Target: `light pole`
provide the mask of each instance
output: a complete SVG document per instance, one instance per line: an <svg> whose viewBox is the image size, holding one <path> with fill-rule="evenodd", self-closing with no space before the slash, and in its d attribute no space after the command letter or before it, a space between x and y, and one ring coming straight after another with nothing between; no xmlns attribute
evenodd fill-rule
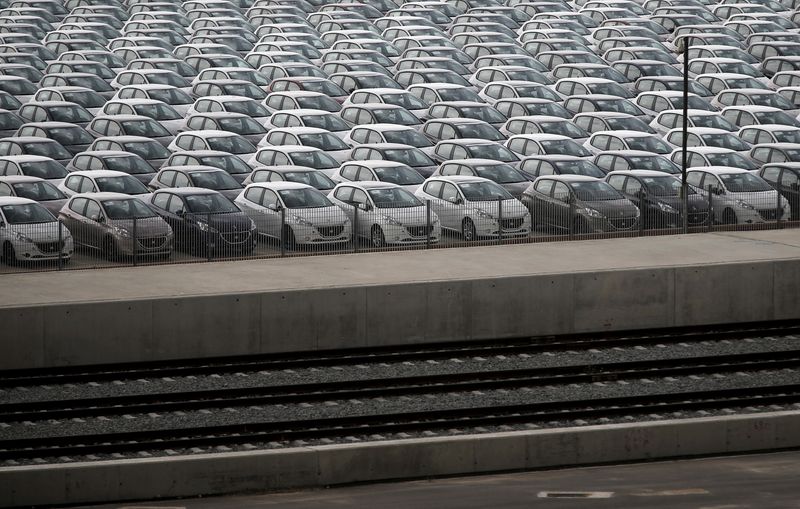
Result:
<svg viewBox="0 0 800 509"><path fill-rule="evenodd" d="M682 163L681 202L683 221L682 228L684 234L688 233L688 188L687 177L688 155L688 111L689 89L689 55L690 41L691 35L684 35L684 62L683 71L684 75L683 90L683 108L682 131Z"/></svg>

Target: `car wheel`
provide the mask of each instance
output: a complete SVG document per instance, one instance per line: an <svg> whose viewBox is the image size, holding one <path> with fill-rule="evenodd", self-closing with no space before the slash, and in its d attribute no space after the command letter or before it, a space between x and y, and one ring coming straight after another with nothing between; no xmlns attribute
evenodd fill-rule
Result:
<svg viewBox="0 0 800 509"><path fill-rule="evenodd" d="M108 236L103 242L102 252L106 260L111 261L115 261L119 256L117 246L113 238Z"/></svg>
<svg viewBox="0 0 800 509"><path fill-rule="evenodd" d="M2 256L3 254L3 259L6 265L10 266L14 266L17 264L17 260L15 250L11 242L7 242L3 245Z"/></svg>
<svg viewBox="0 0 800 509"><path fill-rule="evenodd" d="M730 209L726 209L723 213L722 219L722 223L726 225L733 225L739 223L735 212Z"/></svg>
<svg viewBox="0 0 800 509"><path fill-rule="evenodd" d="M292 229L289 225L284 228L284 234L283 236L285 249L289 250L293 250L297 247L296 243L296 239Z"/></svg>
<svg viewBox="0 0 800 509"><path fill-rule="evenodd" d="M573 233L577 234L586 233L589 231L586 222L581 218L576 218L574 222Z"/></svg>
<svg viewBox="0 0 800 509"><path fill-rule="evenodd" d="M376 248L382 248L386 246L385 236L380 226L374 225L371 230L371 234L370 235L372 246Z"/></svg>
<svg viewBox="0 0 800 509"><path fill-rule="evenodd" d="M477 237L476 232L475 226L473 222L470 218L465 218L462 222L462 235L464 240L468 242L475 241Z"/></svg>

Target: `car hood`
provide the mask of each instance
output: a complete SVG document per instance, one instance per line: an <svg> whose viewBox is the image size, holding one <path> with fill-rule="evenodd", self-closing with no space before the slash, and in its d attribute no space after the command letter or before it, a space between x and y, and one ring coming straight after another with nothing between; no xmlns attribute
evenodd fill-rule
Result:
<svg viewBox="0 0 800 509"><path fill-rule="evenodd" d="M507 199L502 201L502 214L503 218L508 218L524 216L527 212L527 208L520 202L516 199ZM494 216L498 216L498 201L493 200L491 201L475 201L467 202L466 206L474 210L481 209Z"/></svg>
<svg viewBox="0 0 800 509"><path fill-rule="evenodd" d="M136 237L147 237L164 235L171 233L171 229L167 223L160 217L144 218L136 219L135 223L136 233ZM113 227L124 229L132 233L134 229L134 219L123 219L121 220L110 220L108 224Z"/></svg>
<svg viewBox="0 0 800 509"><path fill-rule="evenodd" d="M521 182L503 184L499 184L504 188L516 198L520 198L525 190L531 185L531 181L525 181Z"/></svg>
<svg viewBox="0 0 800 509"><path fill-rule="evenodd" d="M286 215L288 220L292 220L292 216L296 216L317 226L340 225L347 221L347 216L339 207L332 205L333 206L310 208L290 208L286 209Z"/></svg>
<svg viewBox="0 0 800 509"><path fill-rule="evenodd" d="M202 222L207 222L214 228L224 231L229 231L233 230L242 231L249 231L252 225L250 218L241 212L229 212L231 213L201 214L191 214L186 216L194 220L199 220Z"/></svg>
<svg viewBox="0 0 800 509"><path fill-rule="evenodd" d="M638 215L638 208L632 202L625 198L613 200L600 200L592 201L584 200L578 201L576 205L594 209L607 217L612 218L632 217Z"/></svg>
<svg viewBox="0 0 800 509"><path fill-rule="evenodd" d="M42 201L37 202L44 207L52 213L57 217L60 211L69 199L61 199Z"/></svg>
<svg viewBox="0 0 800 509"><path fill-rule="evenodd" d="M725 196L735 200L740 200L750 204L759 209L773 209L777 206L778 194L776 190L767 190L769 191L751 192L732 192L728 191ZM783 205L783 198L781 201Z"/></svg>
<svg viewBox="0 0 800 509"><path fill-rule="evenodd" d="M7 225L7 231L19 233L28 237L35 242L49 242L58 241L59 237L59 222L54 221L46 223L18 224ZM69 232L65 227L62 231L62 239L66 237Z"/></svg>
<svg viewBox="0 0 800 509"><path fill-rule="evenodd" d="M687 201L690 213L705 212L708 210L708 199L698 194L694 194L689 196ZM682 201L680 197L676 196L660 196L656 197L653 197L653 201L664 203L678 210L680 210L682 206Z"/></svg>

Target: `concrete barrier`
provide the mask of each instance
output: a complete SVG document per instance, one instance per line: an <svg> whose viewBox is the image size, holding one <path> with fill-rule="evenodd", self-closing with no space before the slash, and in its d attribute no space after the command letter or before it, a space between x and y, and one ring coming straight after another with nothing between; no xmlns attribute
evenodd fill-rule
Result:
<svg viewBox="0 0 800 509"><path fill-rule="evenodd" d="M630 424L622 424L451 437L307 447L291 449L53 465L0 468L0 507L114 502L322 487L354 483L613 463L763 451L800 447L800 412L775 412L742 416L715 417Z"/></svg>
<svg viewBox="0 0 800 509"><path fill-rule="evenodd" d="M21 288L0 298L0 370L316 350L639 329L800 318L796 297L800 290L800 235L797 230L747 233L747 238L731 234L621 239L545 245L523 245L225 263L199 266L167 266L64 273L3 276L0 280ZM101 277L103 286L91 286Z"/></svg>

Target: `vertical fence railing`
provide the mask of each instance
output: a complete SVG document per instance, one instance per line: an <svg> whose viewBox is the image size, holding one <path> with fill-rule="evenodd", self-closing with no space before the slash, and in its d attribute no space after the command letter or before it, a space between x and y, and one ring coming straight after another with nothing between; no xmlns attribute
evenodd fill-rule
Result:
<svg viewBox="0 0 800 509"><path fill-rule="evenodd" d="M431 240L433 227L432 223L431 212L431 205L430 200L426 200L425 203L426 212L425 210L426 218L426 249L430 249L431 245Z"/></svg>
<svg viewBox="0 0 800 509"><path fill-rule="evenodd" d="M136 217L133 218L132 237L132 250L133 266L138 266L138 257L139 259L138 252L138 222Z"/></svg>
<svg viewBox="0 0 800 509"><path fill-rule="evenodd" d="M211 213L206 213L206 226L207 228L205 238L205 245L206 257L207 261L211 261L212 257L212 251L211 244L212 234L211 217Z"/></svg>
<svg viewBox="0 0 800 509"><path fill-rule="evenodd" d="M708 232L712 232L715 219L715 215L713 205L713 196L712 187L710 184L708 187L708 215L707 219L708 223L708 229L707 227Z"/></svg>
<svg viewBox="0 0 800 509"><path fill-rule="evenodd" d="M353 220L353 252L357 253L359 250L359 227L360 229L359 220L359 207L357 203L354 203L353 206L354 219Z"/></svg>
<svg viewBox="0 0 800 509"><path fill-rule="evenodd" d="M63 229L63 224L60 218L58 221L58 246L59 250L57 266L59 271L64 269L64 257L65 241Z"/></svg>
<svg viewBox="0 0 800 509"><path fill-rule="evenodd" d="M498 216L498 243L503 243L503 198L499 196L497 200Z"/></svg>

